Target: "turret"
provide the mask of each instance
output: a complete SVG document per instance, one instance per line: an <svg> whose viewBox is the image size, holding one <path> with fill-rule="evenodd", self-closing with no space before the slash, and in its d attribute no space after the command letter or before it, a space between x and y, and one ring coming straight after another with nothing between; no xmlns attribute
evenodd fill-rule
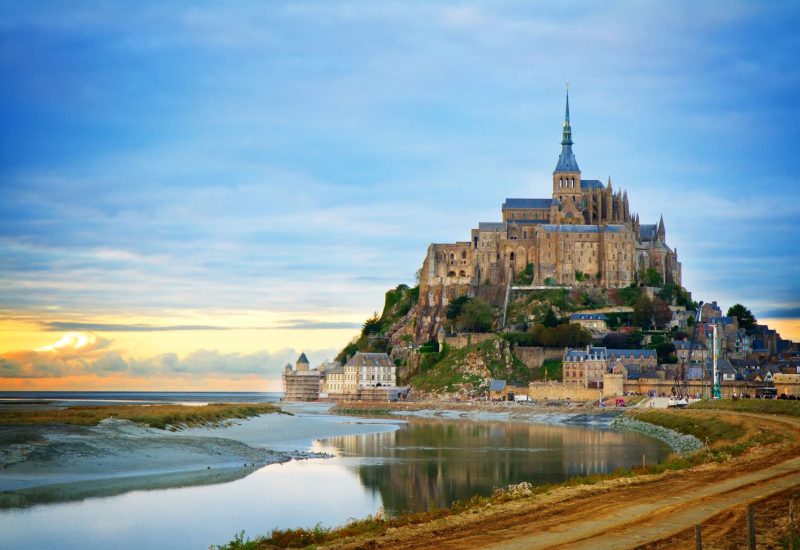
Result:
<svg viewBox="0 0 800 550"><path fill-rule="evenodd" d="M563 125L561 146L562 144L562 150L559 156L558 162L553 174L553 197L563 201L570 200L578 204L581 198L580 171L572 149L573 142L572 138L570 121L568 89L566 99L565 117Z"/></svg>
<svg viewBox="0 0 800 550"><path fill-rule="evenodd" d="M663 215L661 215L657 229L657 236L660 241L665 242L665 228L663 219Z"/></svg>
<svg viewBox="0 0 800 550"><path fill-rule="evenodd" d="M628 222L630 218L629 209L629 205L627 191L624 191L623 196L623 220L624 222Z"/></svg>
<svg viewBox="0 0 800 550"><path fill-rule="evenodd" d="M303 351L296 361L296 369L298 372L303 371L309 371L309 362L304 352Z"/></svg>

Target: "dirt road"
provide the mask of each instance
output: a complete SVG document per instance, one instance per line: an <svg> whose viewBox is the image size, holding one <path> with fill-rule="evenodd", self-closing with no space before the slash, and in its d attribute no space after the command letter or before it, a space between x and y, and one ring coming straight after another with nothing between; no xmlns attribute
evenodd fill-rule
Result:
<svg viewBox="0 0 800 550"><path fill-rule="evenodd" d="M462 549L485 548L529 549L548 548L595 549L637 548L651 545L665 547L657 542L672 538L669 548L694 547L694 540L676 535L691 529L696 524L719 519L727 512L742 511L747 504L775 495L800 490L800 419L738 413L735 418L751 425L768 424L789 433L792 443L776 449L755 451L743 457L717 465L707 465L690 470L632 479L619 479L592 486L562 488L537 498L511 502L491 508L460 514L425 524L395 529L378 538L344 541L341 547L358 548L443 548ZM730 548L729 529L715 529L712 521L708 527L704 548Z"/></svg>

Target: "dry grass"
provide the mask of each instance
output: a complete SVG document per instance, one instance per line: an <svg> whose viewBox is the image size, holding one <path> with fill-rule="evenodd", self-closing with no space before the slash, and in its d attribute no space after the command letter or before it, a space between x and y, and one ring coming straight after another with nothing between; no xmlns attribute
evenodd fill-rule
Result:
<svg viewBox="0 0 800 550"><path fill-rule="evenodd" d="M779 400L757 399L729 399L709 400L705 399L689 406L690 409L708 409L773 414L780 414L792 416L800 416L800 400Z"/></svg>
<svg viewBox="0 0 800 550"><path fill-rule="evenodd" d="M123 419L161 429L165 429L169 426L188 426L218 423L230 419L242 419L272 413L285 413L280 408L270 404L229 404L220 403L201 406L169 405L138 405L94 406L80 406L61 409L35 410L0 410L0 425L25 424L53 424L58 423L91 426L97 425L102 420L110 418Z"/></svg>

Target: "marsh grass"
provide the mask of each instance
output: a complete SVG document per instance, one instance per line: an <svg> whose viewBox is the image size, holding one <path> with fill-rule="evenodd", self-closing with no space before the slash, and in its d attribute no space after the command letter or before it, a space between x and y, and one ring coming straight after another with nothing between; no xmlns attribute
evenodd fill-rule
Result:
<svg viewBox="0 0 800 550"><path fill-rule="evenodd" d="M146 405L84 406L70 407L63 409L37 410L0 410L0 425L25 424L70 424L88 426L95 426L102 420L111 418L127 420L160 429L166 429L170 427L193 426L218 423L232 419L243 419L266 414L277 413L290 414L271 404L231 404L218 403L201 406L171 405Z"/></svg>
<svg viewBox="0 0 800 550"><path fill-rule="evenodd" d="M689 409L708 409L743 412L748 412L772 414L780 414L792 416L800 416L800 401L796 400L745 399L728 399L710 400L706 399L689 405Z"/></svg>
<svg viewBox="0 0 800 550"><path fill-rule="evenodd" d="M694 436L702 442L706 442L713 445L721 441L735 441L747 434L744 426L726 421L715 417L699 416L681 413L656 411L645 411L634 415L638 420L670 429L680 433Z"/></svg>

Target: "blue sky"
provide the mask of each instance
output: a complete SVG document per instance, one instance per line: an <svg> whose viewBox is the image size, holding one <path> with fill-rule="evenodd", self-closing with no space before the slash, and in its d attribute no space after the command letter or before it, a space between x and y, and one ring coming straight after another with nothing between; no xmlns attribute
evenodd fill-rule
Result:
<svg viewBox="0 0 800 550"><path fill-rule="evenodd" d="M663 212L669 245L678 248L686 285L698 299L746 303L761 317L800 317L799 175L795 168L800 134L800 6L795 2L340 2L0 2L0 303L4 316L53 328L48 323L124 324L172 327L198 324L236 330L244 317L248 328L293 327L298 330L339 328L319 349L343 345L359 321L381 306L385 289L412 280L429 243L465 240L478 221L498 221L504 197L547 197L559 147L565 81L570 81L574 149L585 178L607 179L626 190L643 223L655 223Z"/></svg>

